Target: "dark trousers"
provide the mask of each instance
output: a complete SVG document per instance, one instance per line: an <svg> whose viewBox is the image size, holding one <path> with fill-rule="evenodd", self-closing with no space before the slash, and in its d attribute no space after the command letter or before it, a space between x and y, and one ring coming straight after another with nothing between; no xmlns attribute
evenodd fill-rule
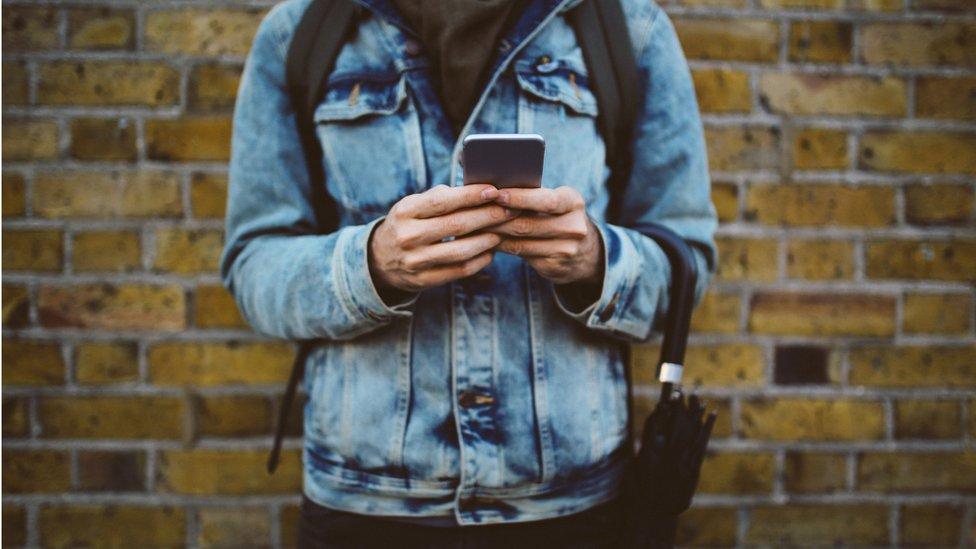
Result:
<svg viewBox="0 0 976 549"><path fill-rule="evenodd" d="M623 523L621 503L619 499L604 503L580 513L544 520L516 523L445 527L426 526L392 521L376 517L334 510L318 505L306 498L302 499L299 529L299 548L304 549L329 549L373 547L394 548L537 548L608 549L616 547Z"/></svg>

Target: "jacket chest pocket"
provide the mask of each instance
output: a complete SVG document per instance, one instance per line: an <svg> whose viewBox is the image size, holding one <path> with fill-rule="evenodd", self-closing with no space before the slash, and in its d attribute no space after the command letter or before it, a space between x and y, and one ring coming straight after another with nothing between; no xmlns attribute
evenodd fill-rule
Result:
<svg viewBox="0 0 976 549"><path fill-rule="evenodd" d="M589 204L593 201L604 179L605 147L597 124L598 108L596 99L586 75L574 70L567 62L557 59L544 62L521 60L515 64L514 72L518 93L518 133L537 133L545 137L546 147L543 186L552 187L566 185L576 188Z"/></svg>
<svg viewBox="0 0 976 549"><path fill-rule="evenodd" d="M405 74L359 74L331 79L323 100L315 110L314 119L323 151L326 180L329 192L344 209L360 222L385 214L394 203L404 196L418 192L426 186L425 167L423 156L420 123L416 109L408 95Z"/></svg>

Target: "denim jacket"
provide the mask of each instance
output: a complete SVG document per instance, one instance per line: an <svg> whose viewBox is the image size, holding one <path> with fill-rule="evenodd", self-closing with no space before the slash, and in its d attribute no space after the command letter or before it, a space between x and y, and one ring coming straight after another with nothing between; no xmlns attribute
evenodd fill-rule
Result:
<svg viewBox="0 0 976 549"><path fill-rule="evenodd" d="M649 221L664 224L699 245L697 299L704 291L714 270L716 214L712 204L703 132L689 70L670 20L658 6L646 0L622 0L638 65L643 102L635 122L631 170L619 219L607 220L605 147L596 122L598 107L579 45L564 13L580 0L534 0L500 44L485 87L457 140L437 98L425 54L407 45L412 36L390 0L358 0L367 8L352 39L342 47L322 99L314 111L327 189L339 207L340 229L324 233L315 226L308 176L285 83L285 59L291 36L309 0L288 0L275 6L261 23L243 72L234 118L225 247L221 259L221 276L248 322L259 333L280 338L317 340L306 362L303 455L305 495L323 506L364 514L416 517L455 517L461 525L538 520L585 510L619 494L622 468L628 457L626 381L620 343L648 341L666 313L670 268L661 248L627 225ZM539 133L546 139L543 187L572 186L580 192L604 243L602 292L594 303L579 303L532 270L521 258L501 253L478 275L420 292L402 303L385 303L368 273L367 245L371 231L398 199L438 184L461 185L460 139L471 133Z"/></svg>

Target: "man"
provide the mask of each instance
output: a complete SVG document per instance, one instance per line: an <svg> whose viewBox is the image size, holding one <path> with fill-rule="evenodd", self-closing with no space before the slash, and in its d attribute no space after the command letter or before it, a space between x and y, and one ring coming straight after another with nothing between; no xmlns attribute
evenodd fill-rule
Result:
<svg viewBox="0 0 976 549"><path fill-rule="evenodd" d="M511 17L511 0L367 0L355 33L341 49L314 117L328 193L336 202L340 229L324 233L316 225L308 176L285 81L285 57L292 34L309 0L289 0L275 7L261 24L244 70L235 113L226 242L220 272L247 320L260 334L316 342L307 359L305 381L303 543L356 547L380 542L425 546L474 538L494 545L609 546L619 528L615 503L628 457L626 382L619 342L646 342L666 312L670 268L660 247L627 225L650 221L666 225L696 245L699 299L714 267L716 216L709 197L709 179L701 124L688 68L670 21L659 7L645 0L622 0L638 64L642 99L631 147L633 163L616 218L607 220L606 149L597 124L598 108L580 47L565 15L579 0L530 0ZM547 140L543 188L499 190L487 183L461 186L460 140L469 133L539 133Z"/></svg>

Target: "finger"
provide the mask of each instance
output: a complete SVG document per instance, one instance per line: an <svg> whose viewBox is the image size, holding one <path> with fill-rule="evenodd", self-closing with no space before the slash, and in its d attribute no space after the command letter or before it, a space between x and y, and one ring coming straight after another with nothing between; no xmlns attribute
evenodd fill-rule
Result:
<svg viewBox="0 0 976 549"><path fill-rule="evenodd" d="M420 221L422 233L422 242L436 242L452 236L456 237L468 234L476 230L498 224L508 220L518 214L514 211L495 204L486 204L486 205L465 209L437 217L425 219Z"/></svg>
<svg viewBox="0 0 976 549"><path fill-rule="evenodd" d="M573 256L578 248L578 242L574 240L554 239L538 239L508 238L502 240L495 249L499 251L526 258L550 257L555 258L569 258Z"/></svg>
<svg viewBox="0 0 976 549"><path fill-rule="evenodd" d="M521 215L488 229L491 232L508 236L527 238L555 238L582 239L586 237L589 229L587 218L576 211L561 215Z"/></svg>
<svg viewBox="0 0 976 549"><path fill-rule="evenodd" d="M555 189L539 188L532 189L520 188L511 188L498 191L497 202L508 207L556 215L566 213L574 209L582 209L585 204L579 192L566 185Z"/></svg>
<svg viewBox="0 0 976 549"><path fill-rule="evenodd" d="M494 200L498 197L498 190L490 184L473 184L460 187L450 187L442 184L437 185L426 191L401 200L404 203L399 213L408 217L419 218L429 218L444 215L457 210L481 205Z"/></svg>
<svg viewBox="0 0 976 549"><path fill-rule="evenodd" d="M484 252L498 245L501 240L500 236L490 233L481 233L449 241L436 243L408 253L404 261L404 266L411 271L418 271L436 266L463 262Z"/></svg>
<svg viewBox="0 0 976 549"><path fill-rule="evenodd" d="M486 267L491 263L493 256L493 251L487 251L461 263L445 266L437 267L424 272L418 278L423 286L428 288L438 286L475 274Z"/></svg>

